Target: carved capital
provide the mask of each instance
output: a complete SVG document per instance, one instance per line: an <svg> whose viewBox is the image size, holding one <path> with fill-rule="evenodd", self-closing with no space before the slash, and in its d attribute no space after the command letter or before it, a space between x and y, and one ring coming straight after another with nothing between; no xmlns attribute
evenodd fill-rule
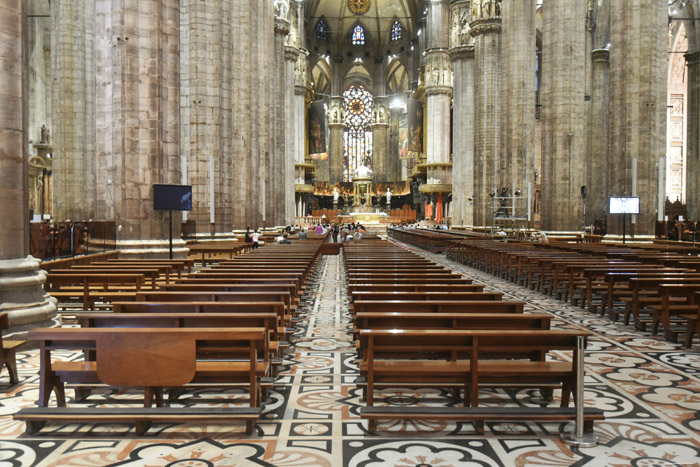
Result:
<svg viewBox="0 0 700 467"><path fill-rule="evenodd" d="M290 29L290 23L285 19L281 19L283 18L276 17L274 21L274 30L276 34L285 35L285 36L289 33Z"/></svg>
<svg viewBox="0 0 700 467"><path fill-rule="evenodd" d="M486 19L474 21L470 22L470 34L474 37L481 34L496 33L500 33L502 29L502 22L500 18L494 18L490 19Z"/></svg>
<svg viewBox="0 0 700 467"><path fill-rule="evenodd" d="M426 52L425 78L424 78L426 93L430 87L452 87L452 67L448 52L444 50L431 50Z"/></svg>
<svg viewBox="0 0 700 467"><path fill-rule="evenodd" d="M289 61L297 61L299 56L300 52L296 47L286 46L285 47L285 59Z"/></svg>
<svg viewBox="0 0 700 467"><path fill-rule="evenodd" d="M466 46L462 46L449 49L449 55L452 62L456 61L461 60L473 59L475 55L475 45L470 45Z"/></svg>

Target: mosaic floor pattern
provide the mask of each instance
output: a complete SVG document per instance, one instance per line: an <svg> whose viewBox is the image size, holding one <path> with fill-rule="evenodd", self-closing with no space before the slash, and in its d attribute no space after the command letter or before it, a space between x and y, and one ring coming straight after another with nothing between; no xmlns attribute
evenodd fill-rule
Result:
<svg viewBox="0 0 700 467"><path fill-rule="evenodd" d="M10 416L20 408L33 405L38 395L38 356L36 350L19 354L20 384L8 389L6 372L0 379L0 466L238 466L454 467L459 466L700 466L700 356L696 349L689 350L643 333L530 290L452 262L440 255L418 252L512 298L528 300L528 310L555 314L555 328L585 327L595 333L587 352L586 404L606 410L606 421L595 424L600 444L593 448L571 449L559 440L562 424L522 423L486 423L486 435L477 434L470 423L418 422L380 423L377 434L369 434L359 417L360 393L353 384L357 375L341 256L323 256L302 303L302 315L296 326L290 350L276 384L267 401L255 434L248 438L241 423L219 425L207 424L154 425L145 436L136 436L132 426L79 424L46 426L39 435L24 435L24 423L14 422ZM185 394L179 402L186 406L246 405L248 396L236 389L223 390L202 389ZM386 404L454 404L447 393L430 389L412 390L386 389L378 400ZM517 403L525 405L544 405L537 391L484 390L482 405ZM96 405L122 404L138 397L104 390L89 400ZM65 353L64 359L82 358L75 354Z"/></svg>

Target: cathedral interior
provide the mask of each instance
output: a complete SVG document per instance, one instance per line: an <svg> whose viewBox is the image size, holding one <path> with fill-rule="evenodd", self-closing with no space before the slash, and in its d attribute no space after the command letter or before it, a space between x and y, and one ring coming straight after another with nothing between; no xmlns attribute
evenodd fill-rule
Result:
<svg viewBox="0 0 700 467"><path fill-rule="evenodd" d="M191 259L199 246L242 244L252 229L271 236L284 230L361 222L369 237L407 226L521 240L534 233L595 242L677 242L695 246L700 201L700 0L0 0L0 309L10 320L4 334L24 339L33 328L61 325L62 304L47 288L46 263L118 250L120 257L135 259ZM252 438L235 426L167 425L142 436L123 426L64 425L42 435L24 435L24 423L11 419L18 408L33 404L40 389L40 354L28 348L17 352L21 382L2 389L0 456L20 465L214 465L335 466L582 465L700 465L700 359L695 350L583 312L581 308L494 277L443 256L395 243L508 297L527 302L526 311L552 313L557 327L591 329L590 400L608 410L606 422L595 425L602 442L590 450L566 448L559 440L559 424L490 424L484 436L465 423L388 424L380 436L368 432L358 415L362 397L354 382L361 370L354 361L348 273L342 256L321 256L299 301L299 320L290 326L293 339ZM239 390L213 394L203 390L184 398L183 407L206 405L216 398L238 405ZM382 395L388 399L449 399L449 391L425 389ZM104 392L96 405L112 404L120 390ZM64 352L60 358L73 362L80 352ZM491 404L510 393L494 389ZM524 405L542 403L533 390ZM195 268L207 268L204 252Z"/></svg>

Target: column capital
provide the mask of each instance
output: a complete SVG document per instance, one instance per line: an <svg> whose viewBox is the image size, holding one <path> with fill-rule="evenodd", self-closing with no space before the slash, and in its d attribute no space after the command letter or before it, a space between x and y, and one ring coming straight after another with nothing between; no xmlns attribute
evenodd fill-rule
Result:
<svg viewBox="0 0 700 467"><path fill-rule="evenodd" d="M454 3L450 6L449 47L452 48L470 45L473 41L470 32L470 28L469 24L470 20L470 0L462 0Z"/></svg>
<svg viewBox="0 0 700 467"><path fill-rule="evenodd" d="M610 54L609 49L594 49L591 53L593 61L596 62L609 62L609 58Z"/></svg>
<svg viewBox="0 0 700 467"><path fill-rule="evenodd" d="M500 17L498 18L494 18L475 20L470 23L470 33L474 38L478 35L490 33L500 33L502 29L502 21Z"/></svg>
<svg viewBox="0 0 700 467"><path fill-rule="evenodd" d="M425 95L430 96L444 94L448 95L452 94L453 90L452 86L430 86L425 88Z"/></svg>
<svg viewBox="0 0 700 467"><path fill-rule="evenodd" d="M450 59L454 62L460 60L474 59L475 54L475 45L468 45L464 46L460 46L449 49L449 53Z"/></svg>

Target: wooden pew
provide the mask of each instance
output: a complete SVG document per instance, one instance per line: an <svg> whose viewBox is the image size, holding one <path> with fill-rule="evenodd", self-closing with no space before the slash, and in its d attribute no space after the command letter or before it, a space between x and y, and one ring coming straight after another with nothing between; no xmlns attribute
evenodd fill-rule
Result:
<svg viewBox="0 0 700 467"><path fill-rule="evenodd" d="M420 313L485 313L514 314L523 313L525 302L519 301L501 301L497 300L491 301L402 301L395 300L393 301L355 301L353 304L355 314L365 312L397 312Z"/></svg>
<svg viewBox="0 0 700 467"><path fill-rule="evenodd" d="M260 413L259 376L270 363L257 357L261 352L266 358L269 353L266 348L267 336L265 328L181 328L177 329L137 328L122 329L106 328L43 328L30 331L28 339L39 342L41 355L39 407L24 409L14 415L14 419L26 421L29 434L38 431L47 421L116 422L136 422L138 434L142 434L151 422L175 422L241 419L246 420L246 432L250 434ZM246 383L250 393L250 406L246 408L221 407L214 410L191 409L151 408L151 404L162 405L161 387L184 387L191 382ZM64 383L85 382L102 383L110 386L144 388L144 406L149 409L105 409L90 407L86 409L66 407ZM219 341L231 348L238 347L249 356L245 361L207 361L197 359L197 349L202 342ZM52 361L52 351L59 349L93 349L96 357L95 361L78 362ZM58 409L48 406L52 391L56 396Z"/></svg>
<svg viewBox="0 0 700 467"><path fill-rule="evenodd" d="M24 340L14 340L4 339L0 333L0 371L4 365L8 369L10 385L14 385L19 382L18 377L16 361L16 350L27 342ZM0 332L9 329L9 318L7 313L0 313Z"/></svg>
<svg viewBox="0 0 700 467"><path fill-rule="evenodd" d="M353 284L349 284L348 288L351 295L354 292L372 291L381 292L421 292L425 291L442 292L482 292L484 288L484 284L460 284L456 285L440 284Z"/></svg>
<svg viewBox="0 0 700 467"><path fill-rule="evenodd" d="M167 264L173 266L173 270L177 272L179 277L182 272L191 272L194 268L194 259L138 259L116 258L111 258L106 262L110 264ZM89 264L103 264L100 262L93 262Z"/></svg>
<svg viewBox="0 0 700 467"><path fill-rule="evenodd" d="M477 422L477 430L483 431L483 420L507 420L524 419L542 421L565 421L574 419L576 413L568 407L570 393L575 389L576 368L572 362L531 360L528 355L554 351L576 351L577 336L588 334L577 331L525 330L424 330L371 329L359 331L364 358L360 365L361 373L367 374L367 406L361 409L361 418L369 420L369 432L375 431L377 419L416 418L447 420L469 420ZM374 407L374 387L379 386L415 386L452 384L462 385L465 391L464 408L451 407L426 409L414 407ZM478 387L485 384L494 384L533 387L556 384L562 388L561 408L519 413L522 408L516 407L491 408L478 410ZM602 418L601 411L589 411L587 418L587 430L591 429L593 420Z"/></svg>
<svg viewBox="0 0 700 467"><path fill-rule="evenodd" d="M82 302L84 311L94 307L94 302L99 299L106 301L133 296L134 291L138 292L142 287L144 280L144 275L131 273L123 274L106 274L93 272L57 274L49 273L44 289L61 302ZM129 291L122 291L125 286Z"/></svg>

